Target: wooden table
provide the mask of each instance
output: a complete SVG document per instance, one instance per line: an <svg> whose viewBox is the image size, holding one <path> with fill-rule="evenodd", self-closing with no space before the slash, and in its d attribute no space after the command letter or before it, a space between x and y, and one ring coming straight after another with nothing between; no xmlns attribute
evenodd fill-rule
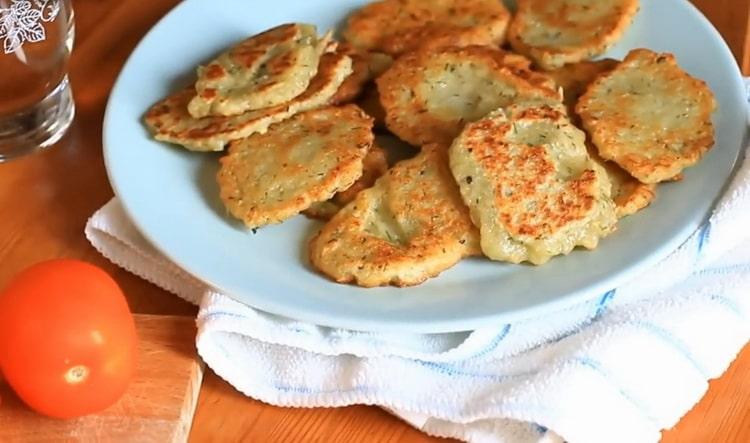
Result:
<svg viewBox="0 0 750 443"><path fill-rule="evenodd" d="M146 31L175 4L177 0L73 0L76 11L77 39L71 67L71 75L78 111L72 131L55 148L43 153L0 165L0 264L0 287L5 285L14 274L32 263L54 257L77 257L98 264L111 273L127 294L132 310L137 313L195 315L195 307L112 265L89 245L83 235L83 227L88 217L113 196L103 166L101 143L102 117L109 90L127 56ZM295 409L274 407L244 397L209 371L205 377L191 434L191 440L254 441L272 442L315 441L425 442L438 440L424 435L377 408L360 406L337 409ZM746 347L724 376L712 382L708 394L675 428L664 433L664 441L750 442L750 347ZM695 0L726 36L739 60L748 68L747 33L750 0Z"/></svg>

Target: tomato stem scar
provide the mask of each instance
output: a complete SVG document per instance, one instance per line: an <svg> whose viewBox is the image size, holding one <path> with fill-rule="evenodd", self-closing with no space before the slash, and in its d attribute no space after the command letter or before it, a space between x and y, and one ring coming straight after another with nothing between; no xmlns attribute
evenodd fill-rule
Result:
<svg viewBox="0 0 750 443"><path fill-rule="evenodd" d="M90 372L89 368L83 365L77 365L68 369L64 377L67 383L72 384L79 384L83 382L87 379Z"/></svg>

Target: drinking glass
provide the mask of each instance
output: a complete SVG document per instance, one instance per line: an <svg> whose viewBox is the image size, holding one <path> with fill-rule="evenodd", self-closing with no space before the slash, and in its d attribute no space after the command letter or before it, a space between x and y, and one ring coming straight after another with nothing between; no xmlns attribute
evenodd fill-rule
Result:
<svg viewBox="0 0 750 443"><path fill-rule="evenodd" d="M62 137L72 122L74 114L74 104L67 76L67 65L75 34L72 8L69 0L0 0L0 162L51 146Z"/></svg>

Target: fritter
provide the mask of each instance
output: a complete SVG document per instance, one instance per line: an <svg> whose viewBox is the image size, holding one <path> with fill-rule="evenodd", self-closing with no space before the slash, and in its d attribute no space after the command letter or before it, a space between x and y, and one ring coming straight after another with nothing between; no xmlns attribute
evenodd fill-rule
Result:
<svg viewBox="0 0 750 443"><path fill-rule="evenodd" d="M345 39L354 46L362 49L379 51L396 56L420 48L434 49L447 46L489 45L498 46L503 42L510 15L500 0L383 0L368 4L350 16L342 33Z"/></svg>
<svg viewBox="0 0 750 443"><path fill-rule="evenodd" d="M476 122L468 124L449 149L450 167L465 202L470 208L472 220L480 229L482 252L491 259L516 263L527 261L537 265L545 263L553 256L570 253L578 245L591 249L597 247L599 239L614 231L616 222L615 207L610 195L610 184L603 169L588 156L585 145L585 134L567 120L562 106L514 106L499 110Z"/></svg>
<svg viewBox="0 0 750 443"><path fill-rule="evenodd" d="M697 163L714 144L714 128L712 117L716 104L713 94L704 81L692 77L678 66L673 55L665 53L659 54L647 49L637 49L629 53L622 63L612 71L598 78L579 100L576 110L599 153L604 159L614 161L642 183L655 183L672 179L686 168Z"/></svg>
<svg viewBox="0 0 750 443"><path fill-rule="evenodd" d="M491 48L474 46L463 48L447 48L437 51L417 51L402 56L376 81L380 100L386 112L386 125L396 136L417 147L429 143L450 144L466 123L480 119L490 112L518 101L533 99L555 103L562 100L553 81L547 76L530 70L528 60L518 55Z"/></svg>
<svg viewBox="0 0 750 443"><path fill-rule="evenodd" d="M307 89L312 78L316 75L320 57L326 49L331 38L329 34L318 40L316 28L311 25L294 23L282 25L251 37L237 44L206 65L198 68L198 78L195 84L196 94L188 104L188 110L191 116L198 118L209 116L229 116L273 106L286 102L301 94Z"/></svg>
<svg viewBox="0 0 750 443"><path fill-rule="evenodd" d="M310 242L310 258L314 267L337 282L346 283L351 282L364 287L387 285L406 286L418 284L453 266L464 257L479 254L479 237L448 168L446 146L428 145L415 157L398 163L376 182L374 186L359 193L355 199L335 215Z"/></svg>
<svg viewBox="0 0 750 443"><path fill-rule="evenodd" d="M341 107L328 107L305 112L270 127L266 134L257 134L231 143L227 154L220 159L220 167L217 177L222 202L231 214L242 221L250 228L281 222L310 207L313 203L326 201L339 191L349 188L362 175L364 158L373 143L372 120L354 104Z"/></svg>
<svg viewBox="0 0 750 443"><path fill-rule="evenodd" d="M632 22L639 9L639 0L518 0L516 13L508 29L508 39L515 50L530 57L541 67L548 70L558 68L566 64L591 59L603 53L621 38Z"/></svg>

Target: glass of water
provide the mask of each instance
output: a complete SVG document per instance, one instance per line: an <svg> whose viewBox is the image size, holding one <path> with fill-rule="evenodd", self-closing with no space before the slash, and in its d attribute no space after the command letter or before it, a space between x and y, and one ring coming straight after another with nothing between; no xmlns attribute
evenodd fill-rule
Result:
<svg viewBox="0 0 750 443"><path fill-rule="evenodd" d="M74 37L73 11L69 0L0 0L0 162L51 146L63 136L73 120L74 104L67 76L67 65Z"/></svg>

